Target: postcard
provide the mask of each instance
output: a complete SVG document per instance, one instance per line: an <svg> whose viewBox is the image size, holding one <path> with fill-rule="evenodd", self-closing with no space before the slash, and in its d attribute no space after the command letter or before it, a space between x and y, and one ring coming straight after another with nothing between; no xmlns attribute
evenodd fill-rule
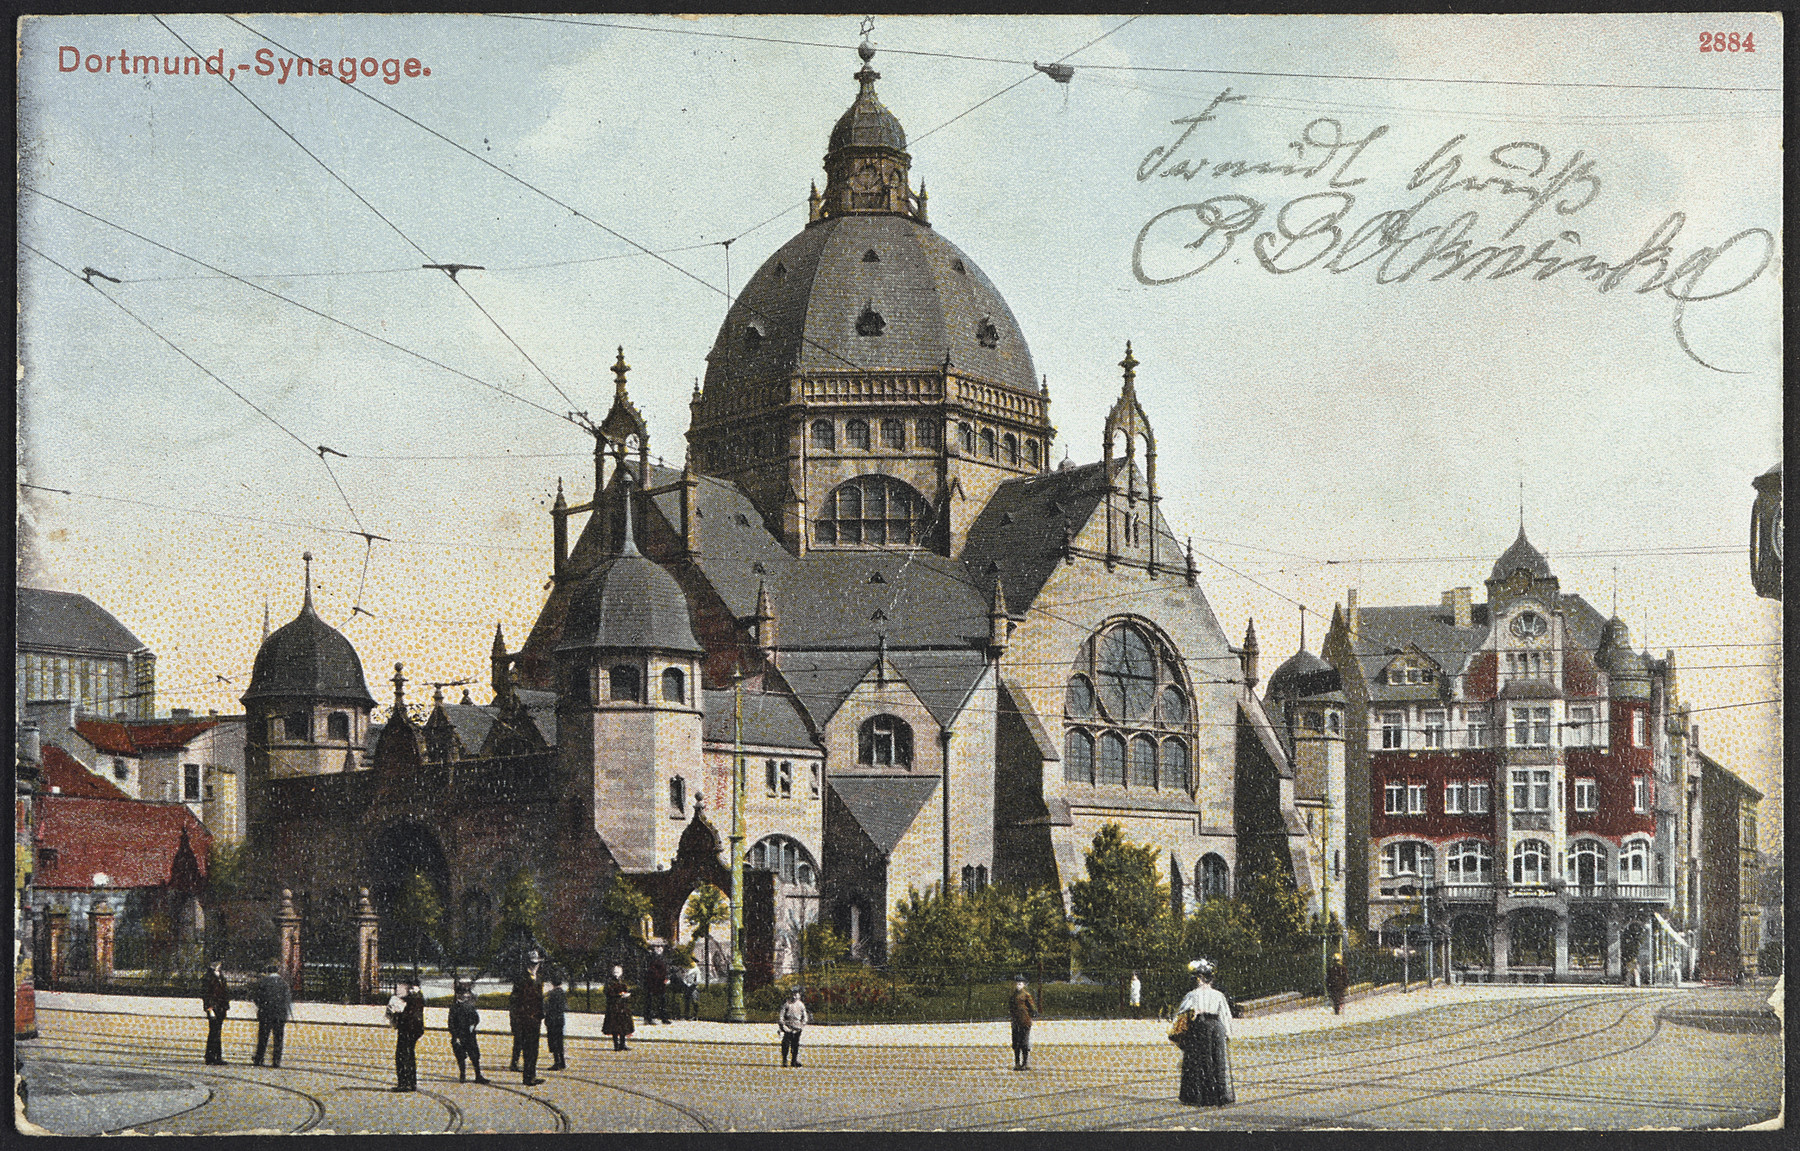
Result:
<svg viewBox="0 0 1800 1151"><path fill-rule="evenodd" d="M39 15L18 22L15 1121L43 1135L740 1131L1751 1129L1782 1126L1782 20L1752 13L1305 16Z"/></svg>

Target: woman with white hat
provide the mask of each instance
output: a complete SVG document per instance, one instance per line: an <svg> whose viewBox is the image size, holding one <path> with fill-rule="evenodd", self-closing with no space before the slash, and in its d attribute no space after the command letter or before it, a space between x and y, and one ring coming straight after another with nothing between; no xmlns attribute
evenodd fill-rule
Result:
<svg viewBox="0 0 1800 1151"><path fill-rule="evenodd" d="M1181 1000L1171 1037L1183 1051L1179 1099L1182 1103L1197 1106L1222 1106L1235 1102L1229 1059L1231 1008L1225 995L1212 986L1215 965L1207 959L1196 959L1187 966L1196 975L1196 986Z"/></svg>

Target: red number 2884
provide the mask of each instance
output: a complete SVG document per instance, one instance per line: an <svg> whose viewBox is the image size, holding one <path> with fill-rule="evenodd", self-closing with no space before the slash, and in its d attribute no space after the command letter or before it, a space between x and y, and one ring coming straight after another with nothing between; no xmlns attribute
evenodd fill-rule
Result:
<svg viewBox="0 0 1800 1151"><path fill-rule="evenodd" d="M1699 51L1704 52L1755 52L1754 32L1741 33L1700 32L1699 37Z"/></svg>

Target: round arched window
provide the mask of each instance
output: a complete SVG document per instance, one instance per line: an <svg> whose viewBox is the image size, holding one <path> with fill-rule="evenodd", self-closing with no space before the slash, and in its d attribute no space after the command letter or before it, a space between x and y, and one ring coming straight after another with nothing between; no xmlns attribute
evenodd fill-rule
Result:
<svg viewBox="0 0 1800 1151"><path fill-rule="evenodd" d="M823 546L844 545L915 546L924 544L931 511L924 498L907 484L889 477L869 475L856 478L838 486L825 500L825 515L814 522L814 544Z"/></svg>
<svg viewBox="0 0 1800 1151"><path fill-rule="evenodd" d="M1101 630L1084 647L1065 689L1065 777L1068 782L1178 791L1192 794L1196 783L1192 764L1197 733L1191 692L1177 656L1143 624L1121 620Z"/></svg>

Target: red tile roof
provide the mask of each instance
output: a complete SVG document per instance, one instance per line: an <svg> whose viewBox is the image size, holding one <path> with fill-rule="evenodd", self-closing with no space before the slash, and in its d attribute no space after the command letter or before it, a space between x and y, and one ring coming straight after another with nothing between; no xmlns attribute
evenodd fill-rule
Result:
<svg viewBox="0 0 1800 1151"><path fill-rule="evenodd" d="M35 888L90 890L95 873L105 873L110 888L155 888L169 885L184 830L201 876L206 873L212 836L185 805L118 799L101 799L62 795L39 796L36 837L39 854L33 881ZM46 861L45 848L55 851L54 862Z"/></svg>
<svg viewBox="0 0 1800 1151"><path fill-rule="evenodd" d="M109 754L135 756L148 752L183 749L202 733L217 725L216 719L130 724L84 718L76 721L75 730L99 750Z"/></svg>
<svg viewBox="0 0 1800 1151"><path fill-rule="evenodd" d="M91 771L61 747L46 743L41 750L44 793L49 794L56 788L64 796L109 799L129 799L128 795L110 781Z"/></svg>

